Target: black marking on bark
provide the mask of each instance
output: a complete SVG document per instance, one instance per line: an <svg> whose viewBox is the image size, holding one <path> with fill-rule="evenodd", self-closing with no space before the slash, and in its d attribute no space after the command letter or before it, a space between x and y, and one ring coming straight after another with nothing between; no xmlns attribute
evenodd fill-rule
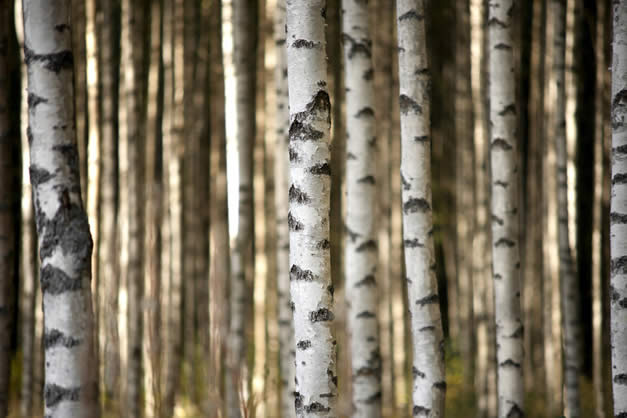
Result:
<svg viewBox="0 0 627 418"><path fill-rule="evenodd" d="M345 229L348 235L349 235L349 239L353 242L360 236L362 235L358 233L353 231L346 225L345 224Z"/></svg>
<svg viewBox="0 0 627 418"><path fill-rule="evenodd" d="M625 412L621 412L615 415L615 418L627 418L627 411Z"/></svg>
<svg viewBox="0 0 627 418"><path fill-rule="evenodd" d="M360 401L362 403L368 404L372 404L380 402L382 397L382 393L380 392L381 391L377 392L365 399Z"/></svg>
<svg viewBox="0 0 627 418"><path fill-rule="evenodd" d="M514 339L518 338L522 338L524 333L524 328L525 327L521 326L515 330L511 335L505 337L508 338Z"/></svg>
<svg viewBox="0 0 627 418"><path fill-rule="evenodd" d="M612 183L613 185L618 184L627 184L627 173L619 173L612 177Z"/></svg>
<svg viewBox="0 0 627 418"><path fill-rule="evenodd" d="M512 50L512 48L511 46L504 43L499 43L494 46L494 49L499 50Z"/></svg>
<svg viewBox="0 0 627 418"><path fill-rule="evenodd" d="M496 248L503 247L511 248L515 246L515 242L513 240L506 238L501 238L497 240L494 245Z"/></svg>
<svg viewBox="0 0 627 418"><path fill-rule="evenodd" d="M627 214L622 214L614 212L610 212L610 223L613 224L623 224L627 223Z"/></svg>
<svg viewBox="0 0 627 418"><path fill-rule="evenodd" d="M612 123L612 127L615 129L622 126L624 123L625 114L627 111L627 89L622 89L614 95L614 100L613 98L611 109Z"/></svg>
<svg viewBox="0 0 627 418"><path fill-rule="evenodd" d="M355 317L359 318L363 318L365 319L372 318L376 318L376 316L373 312L367 311L362 311Z"/></svg>
<svg viewBox="0 0 627 418"><path fill-rule="evenodd" d="M494 222L501 226L505 223L504 222L503 219L493 214L492 213L491 219L492 217L492 222Z"/></svg>
<svg viewBox="0 0 627 418"><path fill-rule="evenodd" d="M426 305L439 303L439 296L436 294L432 294L425 297L416 300L416 305L423 307Z"/></svg>
<svg viewBox="0 0 627 418"><path fill-rule="evenodd" d="M330 248L330 244L329 240L325 239L323 239L316 244L316 248L319 249L323 249L325 250Z"/></svg>
<svg viewBox="0 0 627 418"><path fill-rule="evenodd" d="M407 115L410 111L415 114L422 113L422 107L418 103L408 96L402 93L399 98L399 102L400 110L402 114Z"/></svg>
<svg viewBox="0 0 627 418"><path fill-rule="evenodd" d="M82 342L78 339L68 336L56 329L52 329L50 330L46 330L44 334L43 341L44 349L46 350L49 348L57 346L62 346L66 348L71 348L77 346Z"/></svg>
<svg viewBox="0 0 627 418"><path fill-rule="evenodd" d="M356 54L362 54L366 57L371 57L371 52L372 42L369 40L356 40L346 33L342 33L342 42L350 44L348 52L348 59L352 59Z"/></svg>
<svg viewBox="0 0 627 418"><path fill-rule="evenodd" d="M297 348L301 350L305 350L311 347L312 345L310 340L300 340L296 345Z"/></svg>
<svg viewBox="0 0 627 418"><path fill-rule="evenodd" d="M59 25L55 25L54 28L55 30L61 33L62 32L65 30L69 30L70 28L71 27L67 24L57 24Z"/></svg>
<svg viewBox="0 0 627 418"><path fill-rule="evenodd" d="M376 286L376 280L374 276L375 275L369 274L355 284L355 287L367 286L368 287L372 286Z"/></svg>
<svg viewBox="0 0 627 418"><path fill-rule="evenodd" d="M427 408L423 406L414 405L412 411L412 415L415 416L423 416L427 417L430 416L431 409Z"/></svg>
<svg viewBox="0 0 627 418"><path fill-rule="evenodd" d="M288 151L289 155L289 161L292 162L298 162L300 161L300 157L296 150L295 150L290 147Z"/></svg>
<svg viewBox="0 0 627 418"><path fill-rule="evenodd" d="M627 374L622 373L622 374L615 375L613 379L614 383L621 385L627 385Z"/></svg>
<svg viewBox="0 0 627 418"><path fill-rule="evenodd" d="M435 331L435 326L425 326L423 327L422 327L417 331L422 332L428 332Z"/></svg>
<svg viewBox="0 0 627 418"><path fill-rule="evenodd" d="M313 281L316 277L310 270L305 269L301 269L298 265L295 264L291 266L290 273L290 280L298 280L309 281L309 282Z"/></svg>
<svg viewBox="0 0 627 418"><path fill-rule="evenodd" d="M401 15L398 19L400 21L415 19L415 20L420 21L424 18L423 15L418 14L416 10L412 9L407 12Z"/></svg>
<svg viewBox="0 0 627 418"><path fill-rule="evenodd" d="M305 227L302 223L292 216L291 212L289 212L288 215L288 226L289 230L294 231L299 231L301 230Z"/></svg>
<svg viewBox="0 0 627 418"><path fill-rule="evenodd" d="M330 165L326 162L324 162L310 167L309 172L315 175L331 175L331 170Z"/></svg>
<svg viewBox="0 0 627 418"><path fill-rule="evenodd" d="M425 378L426 375L415 367L412 367L412 374L414 378L420 377L421 378Z"/></svg>
<svg viewBox="0 0 627 418"><path fill-rule="evenodd" d="M277 39L276 41L275 39L275 43L278 47L279 46L285 45L286 41L285 39Z"/></svg>
<svg viewBox="0 0 627 418"><path fill-rule="evenodd" d="M371 107L367 106L358 111L355 115L354 117L358 119L364 117L372 117L376 116L374 111Z"/></svg>
<svg viewBox="0 0 627 418"><path fill-rule="evenodd" d="M78 148L73 144L67 144L65 145L57 145L52 147L53 150L61 154L65 159L67 163L71 169L73 173L79 173L79 163Z"/></svg>
<svg viewBox="0 0 627 418"><path fill-rule="evenodd" d="M373 240L369 240L364 242L357 247L355 251L358 252L372 251L376 251L377 249L377 243Z"/></svg>
<svg viewBox="0 0 627 418"><path fill-rule="evenodd" d="M40 168L39 166L32 164L29 169L31 183L34 187L38 187L39 185L48 181L54 177L52 174L43 168Z"/></svg>
<svg viewBox="0 0 627 418"><path fill-rule="evenodd" d="M409 182L408 183L404 176L402 172L401 175L401 180L402 186L404 190L408 190L412 187L411 186Z"/></svg>
<svg viewBox="0 0 627 418"><path fill-rule="evenodd" d="M356 160L357 158L353 153L349 152L347 154L347 160Z"/></svg>
<svg viewBox="0 0 627 418"><path fill-rule="evenodd" d="M500 149L506 151L512 150L512 146L504 139L502 138L495 138L490 145L491 149Z"/></svg>
<svg viewBox="0 0 627 418"><path fill-rule="evenodd" d="M498 113L499 116L504 116L508 114L516 115L516 108L515 104L510 104L506 106L499 112Z"/></svg>
<svg viewBox="0 0 627 418"><path fill-rule="evenodd" d="M495 274L494 275L494 279L496 280L498 280L502 279L502 275L498 273L497 273Z"/></svg>
<svg viewBox="0 0 627 418"><path fill-rule="evenodd" d="M326 407L320 403L315 401L310 404L304 406L304 409L306 413L327 413L331 411L330 407Z"/></svg>
<svg viewBox="0 0 627 418"><path fill-rule="evenodd" d="M335 394L331 393L322 393L324 394L320 394L320 398L331 398L335 397Z"/></svg>
<svg viewBox="0 0 627 418"><path fill-rule="evenodd" d="M321 308L315 311L311 311L309 314L309 318L310 322L314 323L318 322L322 322L331 321L335 319L334 315L331 311L326 308Z"/></svg>
<svg viewBox="0 0 627 418"><path fill-rule="evenodd" d="M623 145L616 147L612 148L612 153L615 154L627 154L627 145Z"/></svg>
<svg viewBox="0 0 627 418"><path fill-rule="evenodd" d="M33 93L29 92L28 94L27 101L29 109L33 109L38 105L42 103L47 103L48 99L44 98Z"/></svg>
<svg viewBox="0 0 627 418"><path fill-rule="evenodd" d="M308 123L304 123L299 120L295 119L291 124L289 130L289 141L316 141L321 139L324 137L324 133L316 129Z"/></svg>
<svg viewBox="0 0 627 418"><path fill-rule="evenodd" d="M293 313L295 310L295 305L293 301L290 301L290 308Z"/></svg>
<svg viewBox="0 0 627 418"><path fill-rule="evenodd" d="M327 86L327 82L323 80L319 80L316 84L317 86L322 88Z"/></svg>
<svg viewBox="0 0 627 418"><path fill-rule="evenodd" d="M507 24L504 22L495 17L493 17L488 20L487 25L490 26L496 25L502 28L507 28Z"/></svg>
<svg viewBox="0 0 627 418"><path fill-rule="evenodd" d="M74 388L67 388L57 385L53 383L47 383L44 388L44 396L45 404L47 408L53 407L59 403L65 401L71 401L75 402L79 400L80 396L80 387Z"/></svg>
<svg viewBox="0 0 627 418"><path fill-rule="evenodd" d="M54 53L44 54L37 54L26 46L25 45L24 50L25 63L29 65L34 62L41 62L46 69L55 73L59 73L63 69L73 69L73 55L70 50L66 50Z"/></svg>
<svg viewBox="0 0 627 418"><path fill-rule="evenodd" d="M610 266L610 270L612 275L617 274L626 274L627 272L627 256L621 256L623 257L618 257L611 259Z"/></svg>
<svg viewBox="0 0 627 418"><path fill-rule="evenodd" d="M337 376L333 374L333 372L329 369L327 369L327 375L330 381L337 387ZM335 340L334 343L333 345L335 345Z"/></svg>
<svg viewBox="0 0 627 418"><path fill-rule="evenodd" d="M365 176L357 180L357 183L366 184L375 185L376 183L374 176L370 175L366 176Z"/></svg>
<svg viewBox="0 0 627 418"><path fill-rule="evenodd" d="M313 49L316 45L316 42L303 39L297 39L292 43L292 47L297 48Z"/></svg>
<svg viewBox="0 0 627 418"><path fill-rule="evenodd" d="M308 195L297 187L292 184L290 187L288 195L289 197L289 201L292 202L296 202L300 204L305 204L310 203L310 199Z"/></svg>
<svg viewBox="0 0 627 418"><path fill-rule="evenodd" d="M298 392L294 392L295 404L295 408L297 413L302 411L303 405L303 396Z"/></svg>
<svg viewBox="0 0 627 418"><path fill-rule="evenodd" d="M327 286L327 290L332 298L334 295L334 286L332 284Z"/></svg>
<svg viewBox="0 0 627 418"><path fill-rule="evenodd" d="M447 387L447 385L445 381L437 381L439 382L435 382L432 386L434 388L442 391L446 391Z"/></svg>
<svg viewBox="0 0 627 418"><path fill-rule="evenodd" d="M428 143L429 141L429 137L426 135L422 136L414 136L413 140L416 142L421 143Z"/></svg>
<svg viewBox="0 0 627 418"><path fill-rule="evenodd" d="M363 73L363 79L367 81L369 81L373 79L374 74L374 70L371 68L370 68Z"/></svg>
<svg viewBox="0 0 627 418"><path fill-rule="evenodd" d="M41 271L41 276L40 280L41 284L42 292L55 295L70 291L82 290L82 283L81 278L71 278L63 271L49 264L47 264Z"/></svg>
<svg viewBox="0 0 627 418"><path fill-rule="evenodd" d="M404 240L403 243L405 248L416 248L423 247L425 246L421 243L419 241L417 238L415 238L410 240L408 239Z"/></svg>
<svg viewBox="0 0 627 418"><path fill-rule="evenodd" d="M524 413L522 409L514 402L510 401L508 401L512 403L512 405L506 416L506 418L522 418L524 417Z"/></svg>
<svg viewBox="0 0 627 418"><path fill-rule="evenodd" d="M506 359L506 360L500 363L499 362L499 367L512 367L520 369L521 367L520 363L515 362L513 359Z"/></svg>
<svg viewBox="0 0 627 418"><path fill-rule="evenodd" d="M618 301L618 306L623 309L626 309L627 307L627 298L623 298Z"/></svg>
<svg viewBox="0 0 627 418"><path fill-rule="evenodd" d="M363 377L378 376L380 373L380 369L381 368L364 366L359 368L352 377L354 379L358 377Z"/></svg>
<svg viewBox="0 0 627 418"><path fill-rule="evenodd" d="M420 198L410 198L404 203L403 208L403 212L407 214L408 213L413 213L420 212L425 213L431 210L430 205L426 199Z"/></svg>

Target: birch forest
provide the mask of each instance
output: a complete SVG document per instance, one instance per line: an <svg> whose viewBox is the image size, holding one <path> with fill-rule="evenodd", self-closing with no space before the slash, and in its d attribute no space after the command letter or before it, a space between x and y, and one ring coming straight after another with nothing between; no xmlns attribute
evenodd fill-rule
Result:
<svg viewBox="0 0 627 418"><path fill-rule="evenodd" d="M0 0L0 418L295 418L336 417L523 418L627 418L627 0Z"/></svg>

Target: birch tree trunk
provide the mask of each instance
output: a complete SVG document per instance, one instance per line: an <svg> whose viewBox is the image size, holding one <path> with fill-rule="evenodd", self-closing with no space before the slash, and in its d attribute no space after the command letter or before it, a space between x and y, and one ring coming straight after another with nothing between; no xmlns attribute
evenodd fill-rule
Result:
<svg viewBox="0 0 627 418"><path fill-rule="evenodd" d="M614 406L614 417L627 417L627 327L627 262L627 121L627 42L627 1L621 0L613 3L614 20L613 39L613 54L611 96L612 104L611 114L612 128L612 179L610 223L611 261L610 265L611 333L612 357L612 371Z"/></svg>
<svg viewBox="0 0 627 418"><path fill-rule="evenodd" d="M16 245L16 239L19 189L17 185L18 173L19 138L11 126L9 112L11 108L10 97L11 83L10 70L10 42L13 42L12 34L14 26L12 16L13 2L9 0L2 0L0 4L0 168L1 174L0 179L0 335L4 336L0 342L0 417L6 417L9 410L10 370L11 350L11 336L13 313L13 296L12 291L16 278L15 254L17 250Z"/></svg>
<svg viewBox="0 0 627 418"><path fill-rule="evenodd" d="M519 185L516 129L517 107L515 89L513 43L513 21L512 17L514 4L512 0L493 0L489 5L488 33L489 39L489 68L490 80L489 84L491 137L490 142L491 173L493 274L495 293L495 311L498 375L498 417L523 417L524 388L522 377L523 345L523 332L520 301L520 255L518 226L519 222L518 207L518 189Z"/></svg>
<svg viewBox="0 0 627 418"><path fill-rule="evenodd" d="M372 60L372 36L369 27L367 3L353 0L344 0L342 4L342 38L344 55L346 98L346 135L347 141L346 170L345 267L346 280L345 291L347 314L347 324L352 372L352 415L362 417L377 417L381 415L381 362L377 313L378 294L377 289L378 242L377 237L377 202L376 198L377 168L375 157L376 141L374 75Z"/></svg>
<svg viewBox="0 0 627 418"><path fill-rule="evenodd" d="M424 2L420 0L398 0L397 7L400 94L399 98L401 117L401 170L403 225L403 241L405 252L405 263L413 349L413 367L412 416L443 417L446 386L444 372L444 344L437 284L435 273L435 260L433 234L430 149L431 145L430 118L430 70L428 66L424 17Z"/></svg>
<svg viewBox="0 0 627 418"><path fill-rule="evenodd" d="M280 383L281 417L286 418L294 417L294 383L295 371L294 328L290 303L289 244L288 212L289 166L288 150L289 140L288 134L289 124L286 36L285 27L286 20L284 2L279 1L275 10L274 23L274 34L276 49L275 85L276 97L276 152L274 169L277 236L277 275L278 313L280 356L279 360L280 370Z"/></svg>
<svg viewBox="0 0 627 418"><path fill-rule="evenodd" d="M73 75L71 41L70 1L58 1L53 8L46 2L35 0L25 0L23 4L25 39L24 51L28 69L29 131L31 147L30 175L33 186L41 264L41 286L44 298L46 377L44 393L45 415L51 417L94 417L99 416L97 384L93 367L98 362L94 357L93 320L90 283L92 242L86 213L83 208L80 193L78 154L75 136L72 79Z"/></svg>
<svg viewBox="0 0 627 418"><path fill-rule="evenodd" d="M557 207L559 259L559 270L562 306L564 365L564 380L566 395L565 409L567 416L578 417L580 413L579 404L579 354L578 345L580 341L578 306L579 299L577 279L575 273L569 241L568 220L568 209L566 131L566 118L565 98L566 94L565 75L565 46L566 0L551 2L553 17L553 78L555 85L556 96L554 130L556 149Z"/></svg>
<svg viewBox="0 0 627 418"><path fill-rule="evenodd" d="M294 321L296 349L295 405L297 417L319 416L336 417L337 385L335 343L332 328L335 317L333 310L333 288L330 271L329 215L330 205L330 162L329 141L331 108L327 88L326 46L324 29L326 1L322 0L287 0L287 56L290 118L289 139L290 176L288 225L290 230L290 255L291 305Z"/></svg>

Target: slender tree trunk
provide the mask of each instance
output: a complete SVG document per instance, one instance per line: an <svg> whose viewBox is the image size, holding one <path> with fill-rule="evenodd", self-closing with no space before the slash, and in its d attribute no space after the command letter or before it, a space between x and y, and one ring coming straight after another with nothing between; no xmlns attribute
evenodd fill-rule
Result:
<svg viewBox="0 0 627 418"><path fill-rule="evenodd" d="M0 221L0 332L4 337L0 343L0 417L6 417L9 410L10 368L11 352L11 336L13 325L13 289L17 276L16 259L17 243L16 236L18 220L18 204L19 188L17 187L19 175L19 138L11 124L10 110L12 106L10 94L11 86L11 50L10 43L14 42L13 35L14 26L12 17L13 7L13 1L3 0L0 4L0 92L0 149Z"/></svg>
<svg viewBox="0 0 627 418"><path fill-rule="evenodd" d="M324 32L326 2L322 0L307 1L301 0L292 0L287 3L287 55L290 117L289 146L291 184L288 195L290 206L288 221L290 232L290 271L292 308L295 328L296 358L295 404L297 416L336 416L337 385L334 337L332 331L335 316L333 312L333 286L330 273L329 215L330 205L330 159L329 144L330 122L330 105L327 87L326 45Z"/></svg>
<svg viewBox="0 0 627 418"><path fill-rule="evenodd" d="M565 98L566 94L565 77L565 42L566 0L552 1L554 38L553 36L553 78L556 88L556 96L554 133L556 146L556 162L558 217L559 272L563 315L564 379L566 394L566 401L565 406L568 416L576 417L580 416L579 401L579 353L578 346L580 339L580 334L578 320L578 304L579 300L577 279L575 273L569 241L568 220L567 160L566 141L566 119Z"/></svg>
<svg viewBox="0 0 627 418"><path fill-rule="evenodd" d="M498 413L500 417L522 417L524 413L524 390L522 377L523 347L523 332L520 301L520 253L518 227L519 222L518 207L518 190L519 184L516 128L517 108L515 89L513 43L513 24L512 13L514 5L512 0L496 0L489 3L489 18L488 22L490 83L489 83L491 136L490 145L491 162L492 234L493 270L495 293L495 312L498 372Z"/></svg>
<svg viewBox="0 0 627 418"><path fill-rule="evenodd" d="M611 281L610 286L611 314L612 374L615 418L627 416L627 327L627 280L625 276L627 272L627 161L627 124L624 120L627 116L627 41L627 1L622 0L613 2L614 23L613 36L613 54L611 96L612 146L612 183L610 221L611 262L610 267Z"/></svg>
<svg viewBox="0 0 627 418"><path fill-rule="evenodd" d="M412 416L443 417L446 386L444 372L444 345L437 283L435 275L435 260L433 236L430 147L431 143L429 87L431 80L427 56L424 17L424 2L420 0L399 0L397 5L400 94L399 98L401 117L401 139L402 143L401 168L403 222L403 239L408 297L413 345L413 367Z"/></svg>
<svg viewBox="0 0 627 418"><path fill-rule="evenodd" d="M381 362L377 313L378 294L377 289L377 203L376 199L377 167L375 159L375 148L377 144L375 117L375 98L372 59L372 37L369 27L367 3L351 0L344 0L342 4L342 17L346 96L346 136L347 140L346 167L345 269L346 275L345 295L347 303L347 323L352 371L352 394L353 416L376 417L381 416Z"/></svg>
<svg viewBox="0 0 627 418"><path fill-rule="evenodd" d="M77 143L79 155L79 170L81 173L81 194L85 199L88 195L87 189L88 181L87 173L88 165L88 157L87 153L88 145L88 129L87 122L88 118L86 77L87 73L86 60L86 1L82 0L72 0L72 20L73 24L72 37L72 45L74 56L74 72L75 76L74 80L75 96L75 116Z"/></svg>
<svg viewBox="0 0 627 418"><path fill-rule="evenodd" d="M280 382L281 416L285 418L294 417L294 365L295 361L294 338L294 328L290 306L289 243L288 214L288 191L290 182L289 177L288 138L289 120L285 20L285 4L280 0L275 10L274 34L276 49L275 85L276 97L276 137L275 164L274 168L277 235L277 269L278 311L280 357Z"/></svg>
<svg viewBox="0 0 627 418"><path fill-rule="evenodd" d="M94 357L93 322L90 285L92 244L86 212L83 208L80 193L78 154L75 137L72 80L73 76L71 42L70 1L59 1L53 9L41 1L27 0L23 2L25 37L24 51L28 70L29 120L29 134L32 147L30 171L34 194L41 265L41 286L44 297L46 376L44 395L46 417L94 417L99 415L97 385L92 366L98 362Z"/></svg>

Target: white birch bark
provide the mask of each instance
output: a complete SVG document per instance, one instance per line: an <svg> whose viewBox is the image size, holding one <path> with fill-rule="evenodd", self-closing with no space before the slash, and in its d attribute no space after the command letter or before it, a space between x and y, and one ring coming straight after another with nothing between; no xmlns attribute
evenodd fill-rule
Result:
<svg viewBox="0 0 627 418"><path fill-rule="evenodd" d="M0 174L0 240L0 335L6 336L0 342L0 417L6 417L9 410L11 339L7 337L11 334L13 305L12 289L16 281L15 266L17 211L17 203L19 190L17 186L18 172L18 164L19 136L11 130L9 112L12 107L9 99L10 83L10 49L11 35L14 26L11 14L13 7L11 0L1 0L0 5Z"/></svg>
<svg viewBox="0 0 627 418"><path fill-rule="evenodd" d="M346 96L346 206L345 229L345 289L347 322L351 368L353 417L377 417L381 415L381 362L377 313L377 260L378 256L376 183L377 172L375 156L376 142L374 75L372 60L372 38L368 20L368 4L358 0L343 0L342 5L342 38L344 58L344 77Z"/></svg>
<svg viewBox="0 0 627 418"><path fill-rule="evenodd" d="M553 133L555 140L556 155L557 207L560 288L562 307L564 366L565 406L566 415L570 417L576 417L580 416L579 401L579 373L580 365L578 345L580 341L580 335L578 307L579 297L577 278L575 274L569 238L568 216L568 189L566 135L566 111L565 100L566 96L565 73L566 38L565 34L566 14L566 0L551 1L553 24L553 79L556 95L554 129Z"/></svg>
<svg viewBox="0 0 627 418"><path fill-rule="evenodd" d="M491 0L489 4L488 34L489 38L489 86L491 135L490 142L491 173L493 274L494 280L498 386L498 417L523 417L524 390L522 376L523 346L523 332L520 301L520 264L518 194L519 184L516 129L517 123L517 107L515 89L513 42L513 0Z"/></svg>
<svg viewBox="0 0 627 418"><path fill-rule="evenodd" d="M403 232L408 300L411 321L410 326L413 345L413 365L412 416L443 417L446 386L444 372L444 344L437 284L435 273L435 260L433 234L431 173L430 86L431 81L427 55L424 9L424 0L398 0L397 12L400 94L399 98L401 117L401 165Z"/></svg>
<svg viewBox="0 0 627 418"><path fill-rule="evenodd" d="M45 327L43 339L46 359L46 374L44 391L45 415L49 417L94 417L99 416L97 384L94 366L98 364L94 356L93 321L90 284L92 243L86 214L81 202L77 146L75 136L73 98L70 5L69 1L56 1L54 5L40 0L25 0L23 4L25 39L24 51L28 72L29 134L31 149L30 175L33 187L39 244Z"/></svg>
<svg viewBox="0 0 627 418"><path fill-rule="evenodd" d="M330 154L329 145L330 123L330 104L327 87L326 43L325 38L326 0L287 0L287 56L290 118L289 139L290 176L288 225L290 230L290 255L291 305L294 320L296 351L295 406L297 417L320 416L331 417L336 415L337 384L335 342L332 327L335 316L333 312L333 288L330 271L329 213L330 207Z"/></svg>
<svg viewBox="0 0 627 418"><path fill-rule="evenodd" d="M276 142L274 171L277 236L276 250L277 254L277 281L278 307L280 383L281 414L283 418L293 417L295 413L294 406L294 387L295 367L294 328L290 306L289 241L288 215L289 205L288 201L289 177L288 137L289 121L288 94L286 37L285 24L285 4L280 0L275 10L274 23L274 33L276 57L275 78L276 104Z"/></svg>
<svg viewBox="0 0 627 418"><path fill-rule="evenodd" d="M613 38L613 54L611 96L612 149L612 170L610 212L610 251L611 255L610 272L610 293L612 364L612 374L615 417L627 417L627 326L627 256L627 125L626 121L627 115L627 1L622 0L613 2L614 19Z"/></svg>

